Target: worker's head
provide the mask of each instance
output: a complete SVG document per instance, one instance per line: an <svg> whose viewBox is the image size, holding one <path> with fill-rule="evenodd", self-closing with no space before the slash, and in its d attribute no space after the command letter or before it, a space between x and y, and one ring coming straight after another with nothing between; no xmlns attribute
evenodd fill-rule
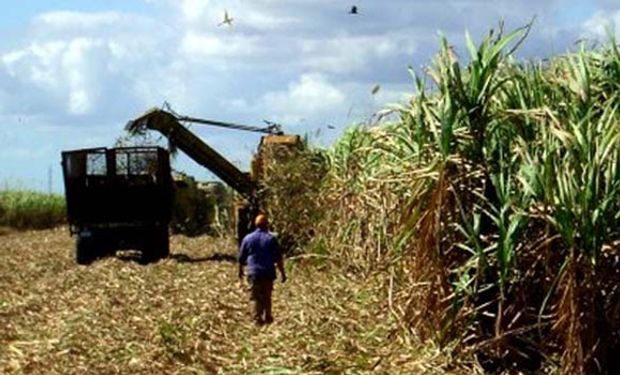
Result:
<svg viewBox="0 0 620 375"><path fill-rule="evenodd" d="M266 215L262 214L259 214L255 219L254 223L257 228L265 230L268 228L269 223Z"/></svg>

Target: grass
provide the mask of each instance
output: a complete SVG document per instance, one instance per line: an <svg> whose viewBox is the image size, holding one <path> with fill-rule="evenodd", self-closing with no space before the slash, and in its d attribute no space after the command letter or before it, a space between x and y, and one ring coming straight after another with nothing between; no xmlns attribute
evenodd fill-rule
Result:
<svg viewBox="0 0 620 375"><path fill-rule="evenodd" d="M64 197L59 195L42 193L23 190L2 190L0 193L0 226L18 229L38 229L51 228L65 223L66 211Z"/></svg>
<svg viewBox="0 0 620 375"><path fill-rule="evenodd" d="M172 236L170 259L143 267L123 256L101 260L88 267L75 265L72 254L73 240L64 229L9 234L0 241L0 331L0 374L34 373L65 374L101 373L270 374L471 374L460 366L446 367L447 359L435 346L421 344L398 330L398 323L384 302L390 288L375 276L362 277L330 263L302 256L287 261L289 281L275 284L274 299L275 324L259 328L251 323L247 286L237 281L237 265L221 253L232 255L237 251L231 241L206 237Z"/></svg>
<svg viewBox="0 0 620 375"><path fill-rule="evenodd" d="M612 38L606 46L551 57L544 61L518 61L512 55L528 35L531 24L509 33L494 29L478 44L466 36L467 56L456 55L445 38L436 57L421 75L413 72L415 94L410 102L390 108L391 117L381 123L352 127L327 154L329 165L325 179L305 182L310 186L321 186L319 207L327 208L312 229L316 234L309 248L322 257L333 258L362 273L380 272L405 292L394 294L393 308L406 329L458 355L475 356L488 370L519 370L559 364L564 374L594 374L598 367L615 374L620 368L616 354L620 347L620 338L607 334L620 324L616 312L620 301L613 259L619 255L620 169L620 51Z"/></svg>

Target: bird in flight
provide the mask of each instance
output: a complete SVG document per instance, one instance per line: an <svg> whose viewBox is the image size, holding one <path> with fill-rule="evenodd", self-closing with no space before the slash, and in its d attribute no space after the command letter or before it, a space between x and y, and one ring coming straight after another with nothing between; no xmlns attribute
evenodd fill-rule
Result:
<svg viewBox="0 0 620 375"><path fill-rule="evenodd" d="M358 13L358 9L356 5L354 5L351 7L351 11L350 9L349 14L353 15L357 15Z"/></svg>
<svg viewBox="0 0 620 375"><path fill-rule="evenodd" d="M222 22L218 24L218 27L224 25L232 26L233 18L229 16L229 15L226 9L224 15L224 18Z"/></svg>
<svg viewBox="0 0 620 375"><path fill-rule="evenodd" d="M371 93L372 95L376 95L379 91L380 90L380 86L381 85L377 84L372 88Z"/></svg>

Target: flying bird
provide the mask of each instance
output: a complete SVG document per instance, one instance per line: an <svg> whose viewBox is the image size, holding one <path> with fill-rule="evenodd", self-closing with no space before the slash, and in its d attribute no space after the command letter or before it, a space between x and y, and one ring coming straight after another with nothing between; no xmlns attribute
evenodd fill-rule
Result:
<svg viewBox="0 0 620 375"><path fill-rule="evenodd" d="M335 126L328 124L327 127L329 129L335 129Z"/></svg>
<svg viewBox="0 0 620 375"><path fill-rule="evenodd" d="M354 5L351 7L351 11L350 9L349 14L353 15L357 15L358 13L358 9L356 5Z"/></svg>
<svg viewBox="0 0 620 375"><path fill-rule="evenodd" d="M218 27L224 25L232 26L233 18L229 16L229 15L226 9L224 15L224 18L222 22L218 24Z"/></svg>
<svg viewBox="0 0 620 375"><path fill-rule="evenodd" d="M377 84L372 88L371 93L372 95L376 95L380 90L380 88L381 88L379 84Z"/></svg>

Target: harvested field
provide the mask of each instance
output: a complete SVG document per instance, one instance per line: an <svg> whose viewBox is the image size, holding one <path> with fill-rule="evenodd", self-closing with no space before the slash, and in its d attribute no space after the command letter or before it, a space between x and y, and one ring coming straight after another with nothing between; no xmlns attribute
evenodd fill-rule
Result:
<svg viewBox="0 0 620 375"><path fill-rule="evenodd" d="M153 374L157 373L200 374L361 374L366 373L441 374L449 372L436 366L449 362L431 347L418 345L399 335L389 336L396 326L385 305L387 290L375 277L359 278L339 271L335 266L306 259L288 261L289 281L277 284L274 294L275 324L259 328L250 323L248 298L236 276L235 248L232 242L206 237L191 238L176 236L171 240L172 258L144 267L131 260L131 254L99 261L90 266L77 266L73 261L73 240L64 229L5 234L0 240L0 374L33 373L59 374L110 373Z"/></svg>

